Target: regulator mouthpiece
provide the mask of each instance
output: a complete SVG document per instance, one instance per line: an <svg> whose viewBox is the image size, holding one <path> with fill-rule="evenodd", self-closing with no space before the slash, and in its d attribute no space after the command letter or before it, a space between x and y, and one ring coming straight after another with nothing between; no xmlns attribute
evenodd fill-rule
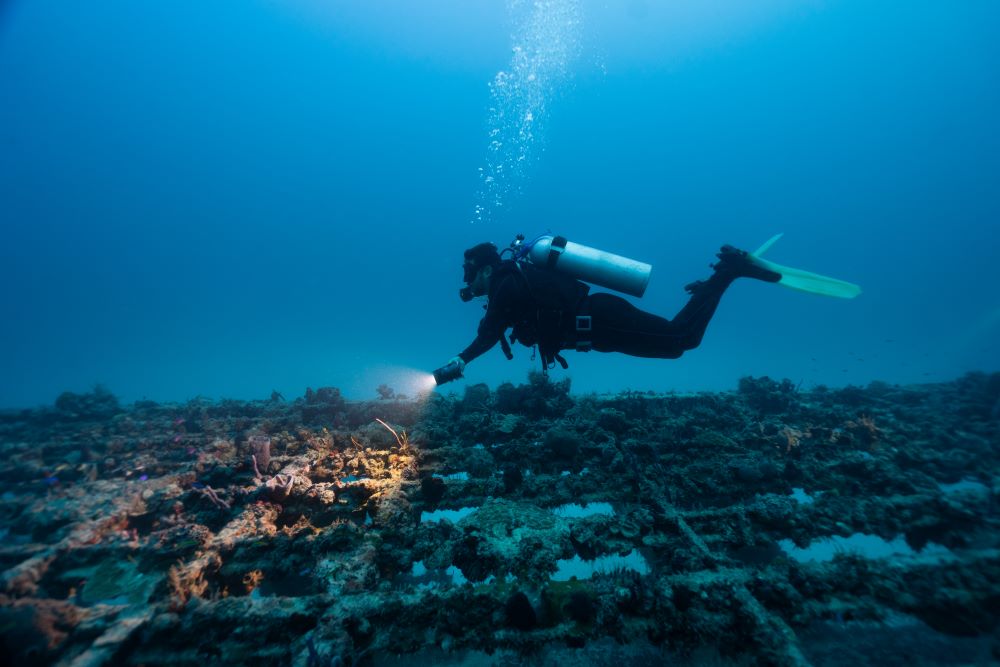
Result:
<svg viewBox="0 0 1000 667"><path fill-rule="evenodd" d="M432 372L436 384L439 386L445 383L459 379L463 376L461 365L457 362L452 362Z"/></svg>
<svg viewBox="0 0 1000 667"><path fill-rule="evenodd" d="M470 287L465 287L460 289L459 293L460 299L464 302L468 302L472 300L474 296Z"/></svg>

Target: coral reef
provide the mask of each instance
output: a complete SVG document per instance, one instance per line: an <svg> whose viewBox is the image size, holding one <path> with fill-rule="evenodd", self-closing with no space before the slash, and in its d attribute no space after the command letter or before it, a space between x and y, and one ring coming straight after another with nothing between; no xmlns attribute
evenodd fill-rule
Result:
<svg viewBox="0 0 1000 667"><path fill-rule="evenodd" d="M745 377L733 393L571 396L569 386L533 373L525 385L468 386L463 395L405 399L383 385L373 401L347 401L335 388L310 389L297 400L121 404L107 390L61 395L53 407L0 413L0 654L13 664L150 665L256 664L264 665L631 664L856 664L860 663L971 664L1000 660L1000 374L972 374L945 384L801 390L788 381Z"/></svg>

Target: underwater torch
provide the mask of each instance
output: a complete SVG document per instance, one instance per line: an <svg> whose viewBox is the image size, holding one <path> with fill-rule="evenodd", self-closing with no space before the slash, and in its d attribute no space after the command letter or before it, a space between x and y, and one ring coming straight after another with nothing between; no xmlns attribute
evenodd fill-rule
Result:
<svg viewBox="0 0 1000 667"><path fill-rule="evenodd" d="M458 361L452 361L444 366L433 371L433 376L436 383L439 386L445 383L459 379L463 376L463 365Z"/></svg>

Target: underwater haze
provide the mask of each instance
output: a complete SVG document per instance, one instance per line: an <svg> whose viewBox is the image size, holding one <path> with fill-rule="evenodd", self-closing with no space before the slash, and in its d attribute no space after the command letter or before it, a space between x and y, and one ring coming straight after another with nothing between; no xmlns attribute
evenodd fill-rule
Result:
<svg viewBox="0 0 1000 667"><path fill-rule="evenodd" d="M616 354L568 353L569 370L553 369L554 378L570 377L575 392L732 390L742 375L785 377L803 386L946 381L972 370L1000 370L1000 56L999 3L866 0L424 1L323 2L319 0L174 2L0 1L0 359L0 408L30 407L102 383L125 401L300 396L307 387L337 386L350 398L369 399L383 382L402 392L470 344L482 313L481 301L460 302L462 250L487 239L504 248L516 235L553 234L654 265L649 290L635 305L669 318L687 301L682 285L707 276L719 246L728 243L751 250L782 231L769 259L859 284L864 292L854 300L830 299L755 281L739 281L726 293L700 347L675 360L641 359ZM511 362L496 348L468 365L463 383L520 381L540 363L517 345Z"/></svg>

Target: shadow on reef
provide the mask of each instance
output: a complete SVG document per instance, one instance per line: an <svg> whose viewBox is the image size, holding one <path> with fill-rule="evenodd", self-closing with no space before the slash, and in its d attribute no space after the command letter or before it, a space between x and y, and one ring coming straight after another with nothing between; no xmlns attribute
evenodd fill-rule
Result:
<svg viewBox="0 0 1000 667"><path fill-rule="evenodd" d="M966 664L1000 659L1000 533L996 508L1000 484L1000 374L971 374L947 384L799 389L787 381L745 377L733 393L570 396L569 385L532 374L525 385L469 385L462 394L409 401L380 386L378 401L347 401L336 388L310 389L297 400L150 402L124 406L106 389L60 396L53 407L0 413L0 654L15 664L201 665L214 662L281 665L468 664L657 664L667 657L677 664L854 664L884 654L879 662Z"/></svg>

